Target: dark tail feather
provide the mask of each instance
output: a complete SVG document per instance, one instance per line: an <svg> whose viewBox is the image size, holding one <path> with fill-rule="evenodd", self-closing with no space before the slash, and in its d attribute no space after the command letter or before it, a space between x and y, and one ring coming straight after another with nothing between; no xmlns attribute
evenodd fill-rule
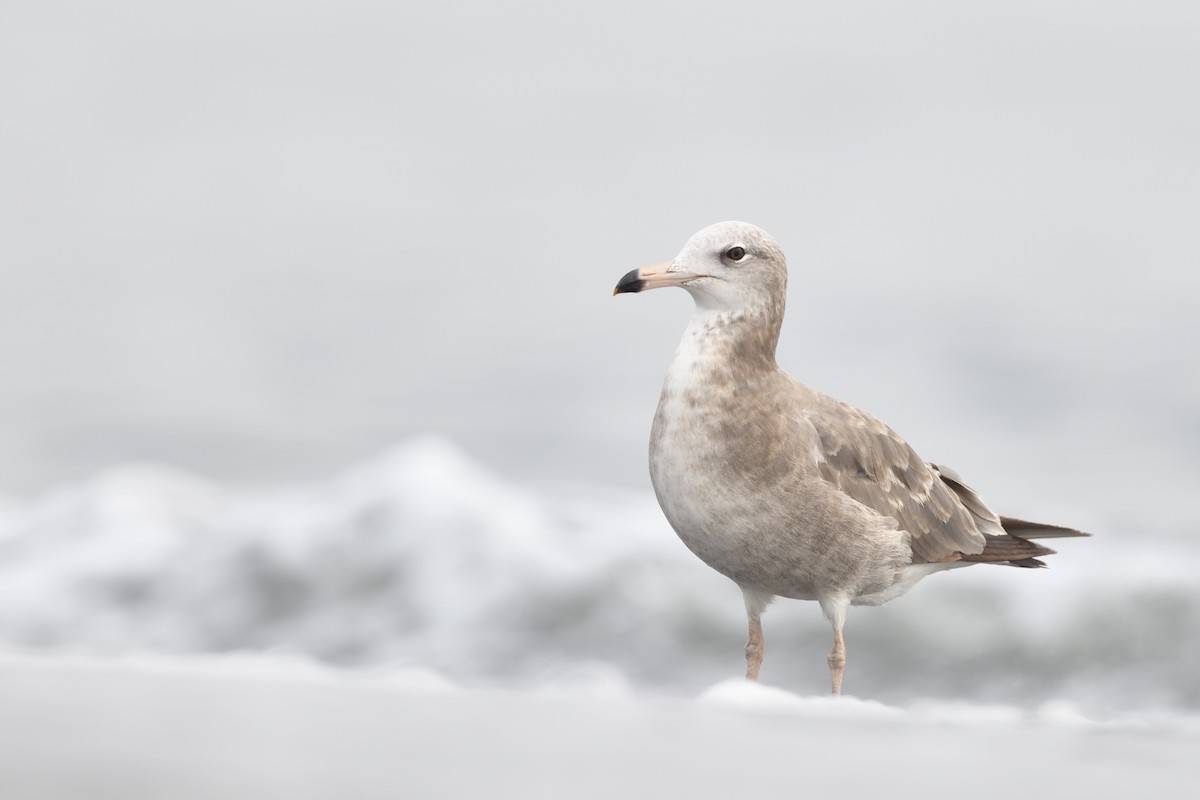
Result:
<svg viewBox="0 0 1200 800"><path fill-rule="evenodd" d="M1008 535L1003 537L995 536L988 536L983 552L976 554L964 554L960 559L965 562L978 563L999 563L1010 564L1014 566L1031 567L1046 566L1036 557L1055 554L1054 550L1016 536Z"/></svg>
<svg viewBox="0 0 1200 800"><path fill-rule="evenodd" d="M1010 517L1000 516L1002 526L1006 532L1013 536L1025 539L1057 538L1066 537L1087 537L1092 535L1075 529L1060 526L1031 522Z"/></svg>
<svg viewBox="0 0 1200 800"><path fill-rule="evenodd" d="M961 561L972 563L993 563L1026 568L1047 566L1038 557L1052 554L1056 551L1030 540L1043 538L1091 536L1090 534L1066 527L1030 522L1008 517L999 517L1005 532L1005 536L987 536L985 548L980 554L962 554Z"/></svg>

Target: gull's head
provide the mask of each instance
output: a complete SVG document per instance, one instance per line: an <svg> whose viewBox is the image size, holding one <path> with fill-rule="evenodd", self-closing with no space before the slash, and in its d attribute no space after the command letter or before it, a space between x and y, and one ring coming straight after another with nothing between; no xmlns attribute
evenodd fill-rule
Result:
<svg viewBox="0 0 1200 800"><path fill-rule="evenodd" d="M614 293L638 292L665 286L681 286L692 295L698 308L720 311L748 310L757 307L782 309L787 279L786 260L779 246L765 231L748 223L731 221L714 224L693 235L673 260L629 271L617 284Z"/></svg>

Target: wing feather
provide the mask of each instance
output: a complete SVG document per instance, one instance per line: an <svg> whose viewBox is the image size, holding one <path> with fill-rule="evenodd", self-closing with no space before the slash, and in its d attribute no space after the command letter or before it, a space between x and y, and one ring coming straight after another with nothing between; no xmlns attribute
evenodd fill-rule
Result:
<svg viewBox="0 0 1200 800"><path fill-rule="evenodd" d="M967 485L957 472L946 466L929 463L929 467L942 481L947 484L957 498L971 515L978 530L986 536L1005 536L1007 532L999 516L990 509L974 489Z"/></svg>
<svg viewBox="0 0 1200 800"><path fill-rule="evenodd" d="M857 408L830 398L829 402L809 407L804 413L818 433L820 450L819 470L824 478L855 500L896 521L899 527L910 534L914 563L938 562L983 552L987 540L977 524L977 520L999 519L979 501L984 514L976 514L935 468L923 461L903 439L886 425Z"/></svg>

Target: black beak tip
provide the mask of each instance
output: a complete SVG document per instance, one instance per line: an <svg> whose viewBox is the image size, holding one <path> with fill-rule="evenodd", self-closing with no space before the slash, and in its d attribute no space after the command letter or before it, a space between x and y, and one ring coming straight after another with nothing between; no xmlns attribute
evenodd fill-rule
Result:
<svg viewBox="0 0 1200 800"><path fill-rule="evenodd" d="M614 296L621 293L636 293L641 291L645 285L645 281L639 277L637 269L634 269L623 276L618 282L613 292Z"/></svg>

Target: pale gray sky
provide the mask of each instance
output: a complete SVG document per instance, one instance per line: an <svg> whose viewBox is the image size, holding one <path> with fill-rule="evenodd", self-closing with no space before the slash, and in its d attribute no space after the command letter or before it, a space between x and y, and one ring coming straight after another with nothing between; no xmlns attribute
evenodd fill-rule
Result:
<svg viewBox="0 0 1200 800"><path fill-rule="evenodd" d="M661 377L690 308L684 293L611 298L612 283L631 267L672 256L693 231L719 219L742 218L771 230L789 254L793 280L780 360L800 378L861 405L894 425L923 452L1038 510L1086 506L1124 515L1195 484L1200 453L1200 59L1200 11L1193 3L738 2L717 10L684 3L467 3L449 4L230 2L185 6L121 1L109 4L8 2L0 13L0 219L0 492L32 492L123 460L161 460L230 480L268 481L326 473L416 431L444 431L495 468L513 476L645 485L645 440ZM1123 458L1156 475L1115 490L1105 482L1128 469Z"/></svg>

